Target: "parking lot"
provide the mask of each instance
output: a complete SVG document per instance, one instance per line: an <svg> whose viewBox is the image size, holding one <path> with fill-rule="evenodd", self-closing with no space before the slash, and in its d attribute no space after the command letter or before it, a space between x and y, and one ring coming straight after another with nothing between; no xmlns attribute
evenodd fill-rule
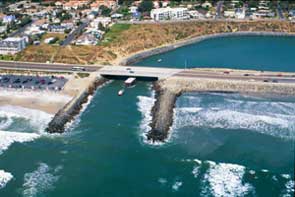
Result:
<svg viewBox="0 0 295 197"><path fill-rule="evenodd" d="M3 88L27 89L46 90L50 90L57 91L62 90L64 86L67 81L67 79L63 77L58 76L29 76L9 75L0 75L0 87Z"/></svg>

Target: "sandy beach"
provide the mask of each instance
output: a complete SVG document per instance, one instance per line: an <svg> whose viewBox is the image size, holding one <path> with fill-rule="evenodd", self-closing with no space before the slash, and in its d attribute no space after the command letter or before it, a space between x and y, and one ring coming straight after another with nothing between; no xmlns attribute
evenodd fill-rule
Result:
<svg viewBox="0 0 295 197"><path fill-rule="evenodd" d="M22 90L4 89L0 89L0 106L4 106L8 105L15 106L20 106L26 108L34 109L43 111L52 114L54 114L73 98L60 92L38 91Z"/></svg>

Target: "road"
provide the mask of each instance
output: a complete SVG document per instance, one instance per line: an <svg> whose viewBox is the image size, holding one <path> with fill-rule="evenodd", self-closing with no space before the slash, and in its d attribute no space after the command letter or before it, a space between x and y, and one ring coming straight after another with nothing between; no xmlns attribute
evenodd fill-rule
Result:
<svg viewBox="0 0 295 197"><path fill-rule="evenodd" d="M283 14L283 12L280 4L278 1L277 5L277 9L278 15L281 20L284 20L285 18Z"/></svg>
<svg viewBox="0 0 295 197"><path fill-rule="evenodd" d="M216 7L216 17L218 18L222 18L221 9L222 11L223 1L218 1Z"/></svg>
<svg viewBox="0 0 295 197"><path fill-rule="evenodd" d="M31 24L35 22L35 21L33 18L32 21L24 26L19 28L15 31L11 33L8 34L8 37L12 37L21 36L21 35L25 30L25 29L31 25Z"/></svg>
<svg viewBox="0 0 295 197"><path fill-rule="evenodd" d="M220 72L200 71L188 70L186 70L173 75L177 77L198 78L216 79L233 80L239 80L253 82L259 82L280 83L295 83L295 75L291 74L287 74L281 75L277 73L273 72L261 73L260 72L249 74L240 72L236 72L236 73L232 72L228 73Z"/></svg>
<svg viewBox="0 0 295 197"><path fill-rule="evenodd" d="M36 70L56 72L73 72L72 69L74 67L81 67L85 68L85 72L91 72L98 71L98 74L106 76L116 76L137 77L141 77L166 78L173 76L177 77L192 78L222 79L229 80L239 80L253 82L285 83L295 83L295 73L285 73L281 74L280 72L259 72L259 71L247 73L247 71L243 72L244 71L235 72L237 71L227 72L222 71L224 70L217 71L191 70L169 68L147 67L120 66L111 66L95 65L91 66L64 64L51 64L41 63L19 62L14 62L0 61L0 69L8 69L31 70Z"/></svg>
<svg viewBox="0 0 295 197"><path fill-rule="evenodd" d="M9 69L28 70L40 70L45 71L64 72L62 71L68 72L72 72L72 68L75 67L81 67L85 68L85 72L92 72L96 71L102 67L100 66L88 66L80 65L60 64L56 64L36 63L20 62L16 62L0 61L0 69Z"/></svg>
<svg viewBox="0 0 295 197"><path fill-rule="evenodd" d="M83 21L81 25L79 26L67 36L67 38L63 41L62 46L65 46L70 44L76 37L77 36L83 31L83 29L87 27L90 21L91 20L85 19L87 20Z"/></svg>
<svg viewBox="0 0 295 197"><path fill-rule="evenodd" d="M232 72L216 71L191 70L180 69L166 68L150 67L114 66L106 66L101 69L97 72L101 75L108 76L114 76L137 77L142 77L165 78L172 77L170 76L189 78L199 78L216 79L235 80L239 80L252 82L256 81L257 82L282 83L295 83L295 73L282 74L279 72L259 72L259 71L247 73L247 71Z"/></svg>
<svg viewBox="0 0 295 197"><path fill-rule="evenodd" d="M182 69L164 68L148 67L144 67L126 66L106 66L104 67L98 71L99 74L105 76L117 76L136 77L141 77L160 78L166 78L175 74L182 71Z"/></svg>

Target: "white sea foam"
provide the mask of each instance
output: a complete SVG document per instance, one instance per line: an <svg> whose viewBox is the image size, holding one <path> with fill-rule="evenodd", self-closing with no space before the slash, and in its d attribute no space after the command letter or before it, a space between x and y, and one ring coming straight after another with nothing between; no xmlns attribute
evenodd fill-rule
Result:
<svg viewBox="0 0 295 197"><path fill-rule="evenodd" d="M146 96L138 96L138 101L137 103L138 109L141 113L142 115L142 119L140 125L140 135L145 143L152 145L161 145L164 143L158 143L160 142L154 143L153 143L147 140L147 134L150 130L151 129L150 125L152 121L152 114L151 112L153 107L156 100L155 99L154 91L152 91L152 93L150 97Z"/></svg>
<svg viewBox="0 0 295 197"><path fill-rule="evenodd" d="M54 189L54 183L58 181L59 177L59 176L56 175L56 171L60 171L60 167L56 167L59 169L51 169L48 165L44 163L40 163L38 168L34 171L30 173L26 173L24 176L23 190L23 196L26 197L34 197L44 193L45 192Z"/></svg>
<svg viewBox="0 0 295 197"><path fill-rule="evenodd" d="M0 131L0 154L4 153L2 152L6 150L7 150L10 145L15 142L17 142L21 143L33 141L35 139L40 137L40 135L35 133L30 133L14 132L10 132Z"/></svg>
<svg viewBox="0 0 295 197"><path fill-rule="evenodd" d="M0 109L0 118L4 119L2 124L0 126L1 129L4 130L13 124L14 120L17 119L24 119L29 122L33 129L40 133L44 131L47 125L50 121L52 119L53 115L39 110L24 108L24 107L5 105L7 106L1 106Z"/></svg>
<svg viewBox="0 0 295 197"><path fill-rule="evenodd" d="M4 188L9 181L13 178L13 175L11 173L7 172L3 171L5 170L0 170L0 189Z"/></svg>
<svg viewBox="0 0 295 197"><path fill-rule="evenodd" d="M201 102L197 100L193 105L185 95L182 103L184 107L178 107L175 109L173 129L178 129L184 127L190 126L212 128L239 129L244 129L256 131L262 133L280 137L293 138L295 137L295 103L273 102L251 101L246 101L230 99L225 99L225 101L205 105L201 105Z"/></svg>
<svg viewBox="0 0 295 197"><path fill-rule="evenodd" d="M176 181L172 186L172 188L174 191L178 191L179 189L183 184L181 181Z"/></svg>
<svg viewBox="0 0 295 197"><path fill-rule="evenodd" d="M159 178L158 181L159 183L163 185L167 183L167 179L163 178Z"/></svg>
<svg viewBox="0 0 295 197"><path fill-rule="evenodd" d="M89 95L87 99L87 102L83 104L82 103L82 107L78 115L77 115L69 122L65 125L65 130L67 131L72 130L79 124L81 120L80 118L83 113L87 108L90 104L93 99L94 96L93 95Z"/></svg>
<svg viewBox="0 0 295 197"><path fill-rule="evenodd" d="M209 164L209 168L204 177L203 183L204 187L202 193L203 197L208 195L208 193L212 193L212 195L217 197L226 196L243 196L247 194L255 192L253 186L248 183L244 183L243 181L243 177L245 172L245 167L239 165L233 164L222 163L216 164L217 163L210 161L212 162L206 162Z"/></svg>
<svg viewBox="0 0 295 197"><path fill-rule="evenodd" d="M286 197L293 197L295 192L295 182L294 180L290 180L286 182L284 192L283 190L283 195L281 196Z"/></svg>

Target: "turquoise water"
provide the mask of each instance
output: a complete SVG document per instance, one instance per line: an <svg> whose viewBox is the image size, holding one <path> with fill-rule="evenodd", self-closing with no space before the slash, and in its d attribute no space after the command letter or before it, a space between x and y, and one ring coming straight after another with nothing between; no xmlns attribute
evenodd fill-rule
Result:
<svg viewBox="0 0 295 197"><path fill-rule="evenodd" d="M169 67L184 68L187 63L187 68L202 67L230 68L241 69L263 70L274 71L282 71L295 72L294 56L295 46L295 41L294 37L274 37L268 36L264 37L250 36L242 36L238 37L231 37L210 39L172 51L166 53L153 56L135 64L135 65L146 66ZM161 58L161 62L157 61Z"/></svg>
<svg viewBox="0 0 295 197"><path fill-rule="evenodd" d="M72 196L190 196L294 196L294 186L295 98L265 98L235 94L199 93L188 93L181 96L177 101L174 116L174 121L169 139L163 144L152 144L146 140L145 133L149 131L150 113L154 100L154 94L151 88L152 83L138 82L134 88L128 89L123 97L118 97L117 92L122 86L122 81L114 81L98 90L88 104L84 106L83 112L68 129L67 133L60 135L48 135L43 131L52 116L38 111L8 106L0 107L0 139L0 196L8 197L21 196L52 196L57 197Z"/></svg>

